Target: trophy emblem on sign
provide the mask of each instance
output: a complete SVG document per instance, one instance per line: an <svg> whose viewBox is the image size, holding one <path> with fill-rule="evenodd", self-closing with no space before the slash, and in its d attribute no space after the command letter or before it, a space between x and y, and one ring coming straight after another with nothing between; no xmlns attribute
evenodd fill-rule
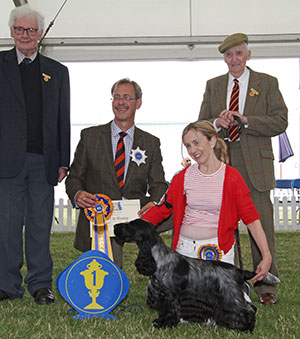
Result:
<svg viewBox="0 0 300 339"><path fill-rule="evenodd" d="M92 303L83 308L85 309L103 309L103 306L97 304L96 299L99 296L101 288L103 287L104 281L105 276L109 274L109 273L103 270L101 270L102 266L101 264L100 264L94 259L91 263L87 265L88 269L84 271L83 270L80 274L84 276L85 281L85 285L86 287L89 291L88 293L92 299Z"/></svg>

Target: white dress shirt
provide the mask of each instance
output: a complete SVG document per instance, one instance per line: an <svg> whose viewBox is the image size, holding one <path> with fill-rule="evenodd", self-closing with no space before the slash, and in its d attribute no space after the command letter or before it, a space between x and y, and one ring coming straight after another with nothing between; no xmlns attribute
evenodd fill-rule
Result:
<svg viewBox="0 0 300 339"><path fill-rule="evenodd" d="M16 51L18 63L19 65L22 62L25 57L25 55L16 48ZM37 51L36 51L29 57L31 60L31 62L34 61L37 55Z"/></svg>
<svg viewBox="0 0 300 339"><path fill-rule="evenodd" d="M247 91L249 82L250 75L250 71L246 66L245 69L242 75L238 78L233 77L229 72L227 90L226 105L226 109L229 110L230 100L232 92L234 85L234 79L237 79L239 82L239 111L238 111L242 116L244 112L245 103L247 95ZM218 133L221 129L221 127L216 127L216 118L213 123L214 127ZM248 128L248 125L244 125L245 128Z"/></svg>
<svg viewBox="0 0 300 339"><path fill-rule="evenodd" d="M234 86L234 79L237 79L239 82L239 110L238 112L243 115L244 111L245 103L247 95L248 84L249 82L250 72L248 68L245 68L244 72L243 73L239 78L235 78L229 73L228 83L227 90L227 98L226 105L227 111L229 108L230 100L232 91Z"/></svg>
<svg viewBox="0 0 300 339"><path fill-rule="evenodd" d="M127 135L123 138L124 142L125 150L125 163L124 182L125 182L126 177L130 160L130 156L132 148L134 136L134 133L135 125L131 127L126 131ZM118 141L120 137L119 133L123 131L115 124L114 119L111 124L111 134L112 144L113 160L115 160L115 157Z"/></svg>

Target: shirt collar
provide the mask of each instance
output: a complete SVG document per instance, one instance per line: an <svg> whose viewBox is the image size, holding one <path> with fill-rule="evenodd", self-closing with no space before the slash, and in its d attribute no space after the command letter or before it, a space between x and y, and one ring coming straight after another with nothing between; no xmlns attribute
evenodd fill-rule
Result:
<svg viewBox="0 0 300 339"><path fill-rule="evenodd" d="M22 62L25 57L25 55L20 51L16 48L16 51L18 63L19 65ZM30 61L34 61L37 56L37 51L35 51L29 58L32 60Z"/></svg>
<svg viewBox="0 0 300 339"><path fill-rule="evenodd" d="M111 130L112 136L117 137L119 137L119 133L122 131L117 125L114 120L113 120L111 124ZM133 138L135 126L135 124L134 124L126 131L125 131L128 135L129 136L132 138Z"/></svg>
<svg viewBox="0 0 300 339"><path fill-rule="evenodd" d="M245 69L242 75L238 78L233 77L232 74L229 73L229 82L232 83L234 82L234 79L238 79L238 81L242 83L248 79L249 79L250 70L246 67L245 68Z"/></svg>

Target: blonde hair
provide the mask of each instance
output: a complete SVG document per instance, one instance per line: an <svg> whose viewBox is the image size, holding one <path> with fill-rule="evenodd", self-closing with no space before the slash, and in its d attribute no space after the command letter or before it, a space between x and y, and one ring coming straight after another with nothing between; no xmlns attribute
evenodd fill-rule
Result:
<svg viewBox="0 0 300 339"><path fill-rule="evenodd" d="M190 131L200 132L210 141L212 137L216 137L216 144L214 148L214 152L218 160L223 162L225 163L229 163L229 159L228 154L227 147L223 139L220 138L212 123L208 121L204 120L200 121L196 121L189 124L185 127L182 133L182 144L183 142L184 136Z"/></svg>

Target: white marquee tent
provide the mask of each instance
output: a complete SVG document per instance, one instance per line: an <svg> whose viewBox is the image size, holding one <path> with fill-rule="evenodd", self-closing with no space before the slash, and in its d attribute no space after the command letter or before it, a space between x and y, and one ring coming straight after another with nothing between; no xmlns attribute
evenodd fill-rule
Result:
<svg viewBox="0 0 300 339"><path fill-rule="evenodd" d="M84 61L160 59L180 59L195 60L207 58L220 58L216 48L226 35L237 31L246 32L250 37L252 49L256 57L298 57L300 53L300 31L299 24L300 2L296 0L277 0L269 1L253 0L249 1L233 0L224 1L220 0L126 0L68 0L50 30L44 43L46 53L62 61ZM46 26L52 21L66 0L0 0L0 11L2 19L0 23L0 46L5 48L11 44L7 20L10 10L14 8L14 3L28 3L46 16Z"/></svg>

